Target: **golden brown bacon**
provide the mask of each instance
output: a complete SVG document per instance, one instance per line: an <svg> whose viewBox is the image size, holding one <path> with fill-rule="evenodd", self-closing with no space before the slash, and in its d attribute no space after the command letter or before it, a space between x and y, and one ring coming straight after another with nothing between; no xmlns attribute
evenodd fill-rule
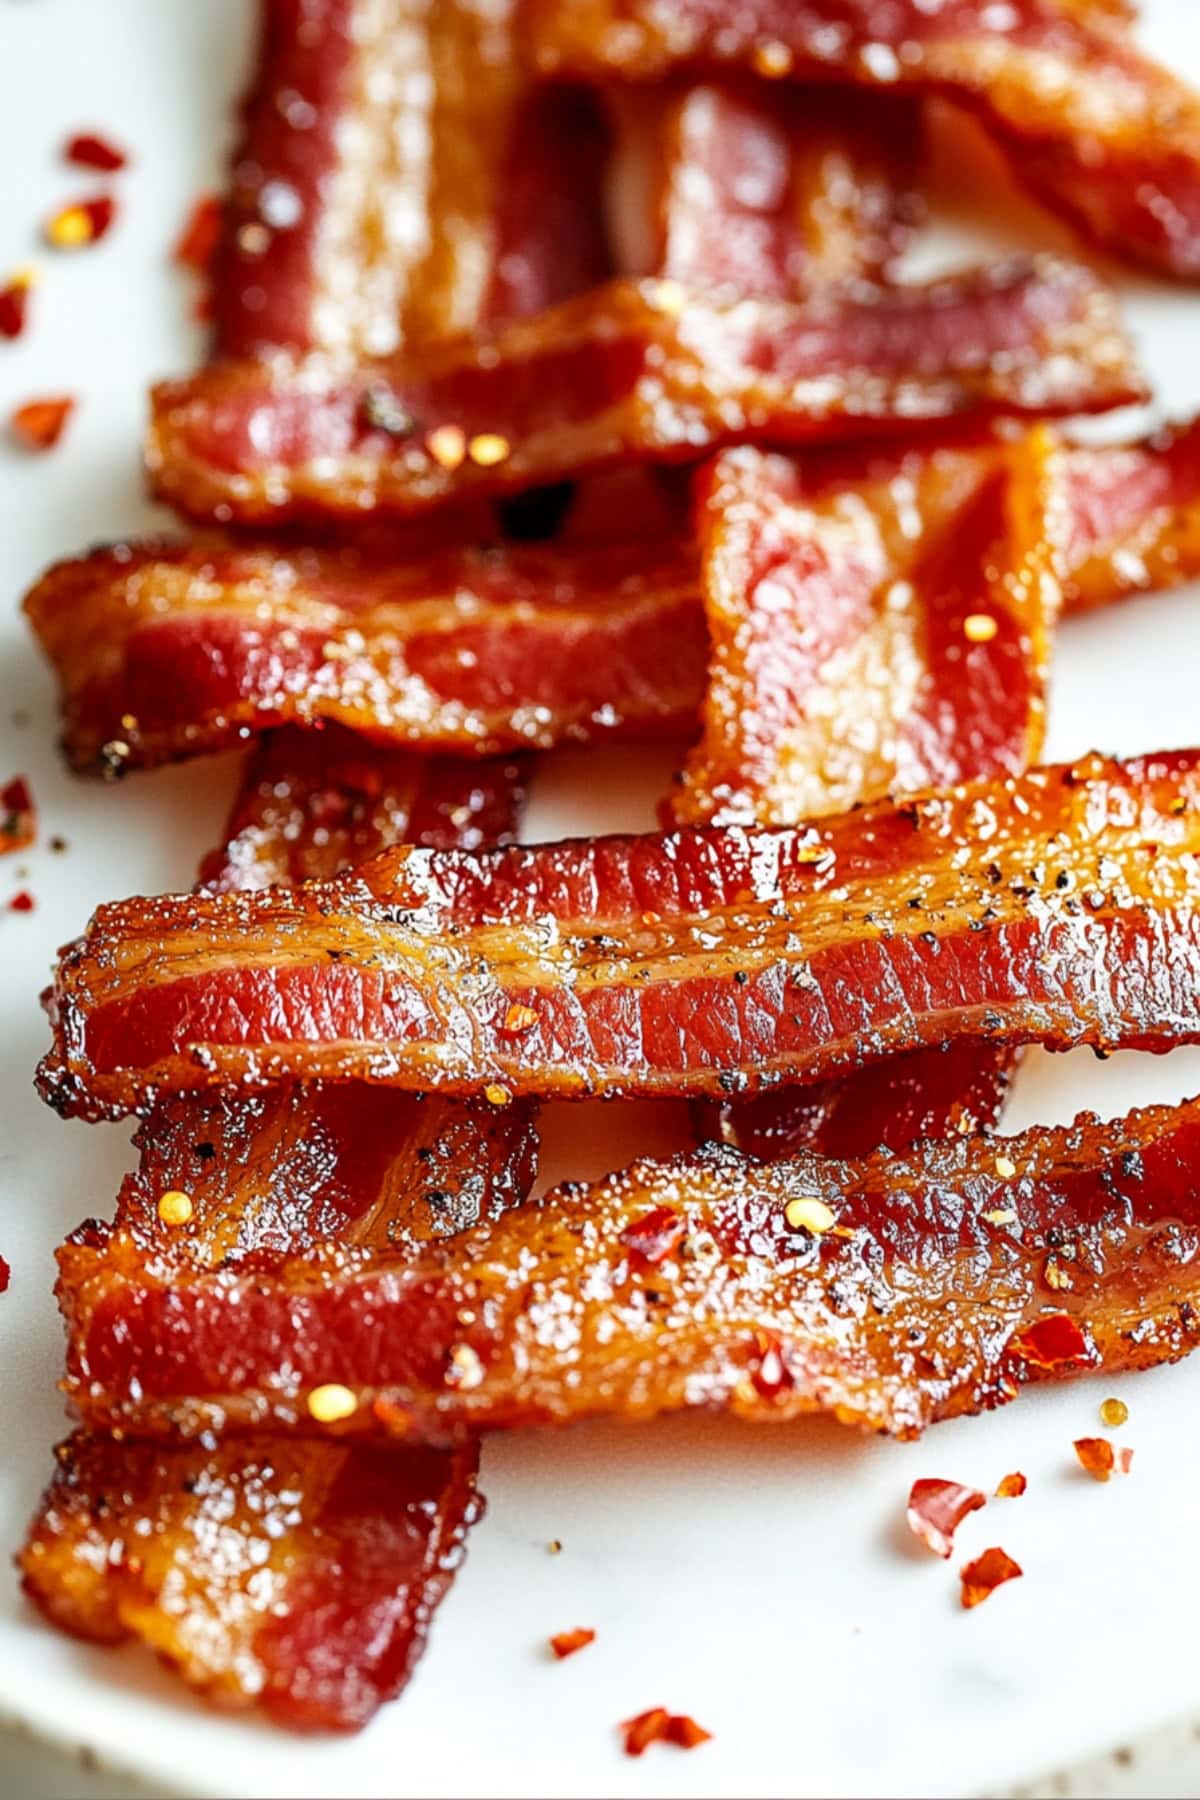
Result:
<svg viewBox="0 0 1200 1800"><path fill-rule="evenodd" d="M408 563L350 551L243 547L229 542L122 546L52 568L28 598L28 616L65 683L68 755L77 768L151 766L175 755L215 750L285 721L312 725L333 721L387 743L473 752L688 728L702 687L706 644L697 611L696 552L685 542L664 536L655 542L567 549L536 545L452 552Z"/></svg>
<svg viewBox="0 0 1200 1800"><path fill-rule="evenodd" d="M514 0L482 7L465 0L440 0L437 6L394 0L265 0L259 65L227 204L226 229L214 273L215 323L222 352L239 356L279 344L369 356L474 327L480 319L540 310L609 274L598 196L605 141L587 97L533 89L513 54Z"/></svg>
<svg viewBox="0 0 1200 1800"><path fill-rule="evenodd" d="M85 936L62 955L53 996L54 1044L40 1074L43 1095L62 1112L101 1118L144 1106L157 1094L236 1083L246 1092L299 1078L348 1080L494 1096L719 1095L838 1075L898 1053L957 1040L1158 1049L1200 1038L1200 753L1179 751L1120 763L1099 759L925 795L796 830L729 829L507 849L479 857L397 848L352 875L286 892L134 900L99 908Z"/></svg>
<svg viewBox="0 0 1200 1800"><path fill-rule="evenodd" d="M913 187L919 131L918 109L908 102L857 107L839 95L834 103L818 89L798 95L736 81L614 88L609 96L619 126L615 184L624 201L616 215L625 222L621 261L625 273L662 275L692 286L788 299L854 276L886 277L907 244L921 212Z"/></svg>
<svg viewBox="0 0 1200 1800"><path fill-rule="evenodd" d="M455 1241L430 1245L417 1259L365 1260L347 1252L295 1259L262 1257L231 1277L191 1273L171 1258L145 1259L127 1239L99 1259L67 1250L63 1271L73 1330L71 1394L88 1415L140 1432L196 1432L207 1421L296 1423L314 1384L338 1381L359 1403L333 1430L443 1442L477 1429L565 1422L600 1413L634 1420L685 1407L719 1408L767 1422L825 1409L847 1422L910 1437L937 1420L998 1405L1044 1374L1137 1369L1182 1357L1199 1340L1200 1102L1177 1109L1153 1108L1106 1126L1087 1115L1068 1128L925 1144L906 1157L881 1154L846 1164L810 1155L765 1168L718 1147L671 1163L643 1163L594 1185L563 1188Z"/></svg>
<svg viewBox="0 0 1200 1800"><path fill-rule="evenodd" d="M1112 8L1082 7L1074 0L951 0L933 7L920 0L749 0L732 11L725 0L529 0L526 10L532 55L542 70L607 78L660 78L679 69L743 68L767 77L851 83L877 90L942 96L976 114L1035 194L1109 249L1186 279L1200 276L1200 100L1185 85L1140 54Z"/></svg>
<svg viewBox="0 0 1200 1800"><path fill-rule="evenodd" d="M625 461L692 461L707 447L748 435L788 445L840 440L973 415L1104 411L1144 392L1110 295L1082 268L1040 257L913 288L854 287L801 302L704 300L669 282L613 282L524 323L345 371L280 352L269 361L220 365L155 389L147 459L158 496L197 517L242 521L410 515L448 501L509 493Z"/></svg>
<svg viewBox="0 0 1200 1800"><path fill-rule="evenodd" d="M231 1707L259 1703L279 1721L300 1728L353 1729L405 1684L480 1505L474 1493L475 1453L368 1452L271 1438L180 1452L115 1443L78 1433L66 1445L20 1561L29 1597L62 1629L103 1643L138 1636L211 1697ZM495 1114L373 1090L314 1085L250 1099L223 1094L160 1104L139 1132L140 1164L121 1189L115 1228L149 1255L173 1255L192 1269L232 1268L263 1248L297 1254L321 1242L395 1251L494 1215L529 1191L536 1145L525 1109ZM251 761L230 825L228 850L207 860L206 876L223 887L326 874L407 835L434 844L470 843L511 833L521 788L514 769L481 764L469 770L368 753L335 730L317 737L282 731ZM182 1225L161 1218L158 1199L169 1191L186 1193L192 1212ZM74 1240L99 1248L114 1227L91 1223Z"/></svg>

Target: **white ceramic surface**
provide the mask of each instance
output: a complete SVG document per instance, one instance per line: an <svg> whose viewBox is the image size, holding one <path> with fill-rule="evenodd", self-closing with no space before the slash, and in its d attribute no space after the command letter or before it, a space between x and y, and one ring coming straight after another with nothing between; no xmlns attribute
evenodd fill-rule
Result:
<svg viewBox="0 0 1200 1800"><path fill-rule="evenodd" d="M211 1795L945 1795L1044 1790L1045 1775L1082 1763L1069 1792L1200 1792L1192 1718L1200 1713L1194 1622L1200 1602L1199 1362L1120 1383L1137 1460L1130 1480L1097 1487L1074 1468L1071 1439L1094 1429L1105 1385L1093 1381L1028 1398L995 1417L943 1427L918 1447L862 1440L827 1424L760 1432L712 1421L513 1437L486 1446L482 1479L491 1505L409 1693L355 1741L297 1742L252 1721L213 1717L139 1652L97 1653L53 1635L21 1602L11 1575L0 1577L0 1714L18 1733L0 1742L0 1793L181 1792ZM0 1247L14 1266L11 1290L0 1302L0 1547L7 1562L42 1486L64 1417L54 1389L62 1348L51 1296L53 1244L84 1214L107 1211L127 1158L127 1130L63 1125L35 1101L29 1077L47 1034L35 999L54 950L104 897L184 885L216 832L235 779L232 758L106 788L70 781L55 762L52 686L15 613L21 589L53 557L159 519L141 498L136 449L147 380L189 367L201 353L188 284L167 253L195 194L218 181L249 37L249 0L0 0L0 271L35 257L44 265L29 334L0 348L0 413L33 393L75 391L81 408L61 448L40 460L0 447L0 775L30 774L42 813L41 845L0 865ZM1196 741L1200 613L1194 589L1064 629L1053 697L1051 752L1133 751ZM969 1616L959 1610L955 1572L918 1549L903 1529L903 1500L915 1475L944 1474L989 1488L1012 1467L1030 1477L1024 1500L994 1503L961 1529L964 1554L1000 1541L1027 1573ZM1011 1114L1014 1126L1200 1090L1200 1053L1164 1059L1029 1058ZM670 754L555 758L540 777L527 835L647 824ZM101 185L58 161L62 137L88 124L108 129L135 151L134 167L116 179L122 217L102 247L69 259L39 254L36 222L56 202ZM1167 414L1200 407L1199 298L1123 277L1131 313ZM586 1109L549 1118L547 1173L594 1173L678 1131L671 1108ZM1066 239L1027 205L992 206L988 157L944 155L943 182L975 247ZM716 1736L691 1756L657 1748L637 1763L620 1754L615 1722L658 1702L695 1714ZM1195 0L1145 0L1149 41L1200 82L1200 9ZM562 1667L545 1657L546 1634L579 1623L597 1628L597 1645ZM30 1748L30 1734L68 1756L85 1745L103 1772L96 1777ZM37 895L32 916L2 911L18 884ZM1143 1753L1109 1758L1173 1720ZM61 857L45 847L52 832L70 840Z"/></svg>

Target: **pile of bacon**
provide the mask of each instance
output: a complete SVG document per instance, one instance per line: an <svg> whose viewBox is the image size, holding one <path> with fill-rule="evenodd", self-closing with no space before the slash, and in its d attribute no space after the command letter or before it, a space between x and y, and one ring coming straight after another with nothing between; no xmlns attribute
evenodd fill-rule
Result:
<svg viewBox="0 0 1200 1800"><path fill-rule="evenodd" d="M897 1436L1011 1399L1030 1380L1174 1360L1200 1339L1200 1102L1002 1139L993 1132L1020 1046L1156 1049L1200 1040L1200 750L1039 768L1047 673L1059 617L1200 574L1200 426L1117 448L1082 448L1050 423L1145 397L1113 298L1086 266L1046 255L906 285L897 265L920 218L921 131L934 106L971 113L1030 189L1100 247L1175 278L1200 278L1200 100L1136 49L1122 0L436 0L265 0L261 57L211 273L215 360L154 392L147 460L155 493L205 528L202 537L111 546L49 570L26 607L60 680L71 764L114 774L255 740L225 839L191 893L104 905L58 964L42 1093L65 1116L140 1115L139 1158L110 1225L89 1220L60 1251L68 1394L78 1418L21 1559L28 1593L58 1626L97 1641L139 1636L212 1697L300 1726L354 1728L404 1685L473 1518L480 1431L703 1406L770 1422L817 1410ZM697 732L659 834L514 848L528 749ZM533 1200L539 1101L601 1095L690 1097L698 1148Z"/></svg>

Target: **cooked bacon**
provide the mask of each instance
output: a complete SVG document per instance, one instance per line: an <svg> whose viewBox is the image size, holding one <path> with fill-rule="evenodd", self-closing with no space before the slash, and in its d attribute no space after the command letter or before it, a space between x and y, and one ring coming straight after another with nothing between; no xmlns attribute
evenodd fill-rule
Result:
<svg viewBox="0 0 1200 1800"><path fill-rule="evenodd" d="M621 262L624 273L665 276L692 286L777 298L794 298L825 284L859 276L886 277L907 245L921 211L913 190L920 133L918 110L911 102L852 104L816 90L798 96L734 80L616 88L609 97L619 126L616 165L617 215L624 223Z"/></svg>
<svg viewBox="0 0 1200 1800"><path fill-rule="evenodd" d="M698 613L695 552L681 539L564 549L534 544L451 552L412 562L350 550L254 549L227 542L123 544L52 568L27 598L27 612L64 685L67 753L77 769L108 768L119 745L121 766L151 766L171 757L216 750L285 721L314 725L334 721L377 741L462 753L687 729L703 685L705 641Z"/></svg>
<svg viewBox="0 0 1200 1800"><path fill-rule="evenodd" d="M248 1443L165 1451L77 1434L66 1446L21 1558L25 1591L60 1628L103 1643L139 1636L212 1698L230 1707L260 1704L279 1721L300 1728L354 1729L402 1688L423 1648L431 1617L460 1559L463 1536L481 1509L474 1488L475 1454L368 1450L258 1436ZM534 1175L535 1141L526 1109L474 1110L379 1090L313 1086L253 1099L226 1093L158 1104L139 1133L140 1164L120 1191L115 1228L149 1255L172 1256L194 1271L237 1267L254 1252L310 1253L319 1242L394 1252L491 1217L524 1196ZM424 765L404 756L373 756L334 730L318 737L282 731L251 760L230 825L227 850L208 859L205 874L221 887L328 874L404 836L439 845L510 835L522 791L512 767ZM162 1194L186 1193L190 1217L177 1227L159 1215ZM92 1222L75 1235L97 1253L114 1227Z"/></svg>
<svg viewBox="0 0 1200 1800"><path fill-rule="evenodd" d="M334 1432L404 1433L437 1443L480 1428L509 1428L606 1414L634 1420L681 1408L709 1407L768 1422L825 1409L844 1421L909 1438L939 1420L1004 1404L1028 1382L1095 1370L1124 1371L1178 1359L1200 1342L1200 1278L1192 1248L1200 1221L1200 1100L1103 1124L1092 1117L1011 1138L950 1139L842 1164L812 1155L765 1167L717 1145L668 1163L646 1162L592 1185L570 1185L463 1236L389 1259L343 1251L298 1258L254 1256L236 1271L196 1272L169 1255L147 1256L121 1232L100 1256L77 1244L62 1253L62 1293L71 1320L70 1396L87 1417L142 1432L197 1432L211 1416L244 1426L266 1415L283 1428L304 1423L304 1394L318 1379L344 1383L359 1404ZM676 1254L650 1266L629 1251L626 1235L642 1216L666 1207L684 1228ZM1049 1327L1061 1320L1079 1344L1048 1355Z"/></svg>
<svg viewBox="0 0 1200 1800"><path fill-rule="evenodd" d="M247 355L271 346L324 349L364 356L474 328L480 320L540 310L610 273L601 220L600 183L605 142L588 96L532 89L513 52L513 0L482 7L457 0L417 9L406 0L322 0L317 8L292 0L266 0L257 75L233 176L214 284L216 339L225 355Z"/></svg>
<svg viewBox="0 0 1200 1800"><path fill-rule="evenodd" d="M855 84L879 92L942 96L976 115L1034 194L1108 249L1181 278L1200 276L1200 99L1184 84L1137 51L1118 12L1069 0L956 0L934 6L915 0L750 0L731 11L725 0L593 0L530 0L526 13L532 56L544 71L612 79L660 78L681 70L746 69L760 75Z"/></svg>
<svg viewBox="0 0 1200 1800"><path fill-rule="evenodd" d="M1067 528L1065 602L1071 612L1091 610L1127 593L1168 588L1200 575L1200 419L1125 447L1072 448L1067 457Z"/></svg>
<svg viewBox="0 0 1200 1800"><path fill-rule="evenodd" d="M155 491L185 513L228 523L411 515L452 500L502 495L626 461L693 461L706 448L746 436L799 445L933 425L963 415L1103 411L1144 394L1110 295L1083 268L1038 257L911 288L853 286L799 303L707 300L672 283L623 281L599 288L530 320L427 348L421 354L339 370L326 359L279 354L266 361L219 365L155 389L147 456Z"/></svg>
<svg viewBox="0 0 1200 1800"><path fill-rule="evenodd" d="M53 995L54 1045L39 1074L44 1097L64 1113L106 1118L145 1105L152 1095L232 1083L249 1092L296 1079L352 1080L474 1094L488 1086L518 1097L715 1095L830 1077L908 1050L956 1041L1156 1049L1199 1038L1200 752L1180 751L1118 763L1096 757L1002 781L973 783L799 829L702 831L513 848L480 856L397 848L352 875L291 891L131 900L99 908L84 936L62 954ZM504 1026L511 1006L531 1007L538 1023L514 1037Z"/></svg>

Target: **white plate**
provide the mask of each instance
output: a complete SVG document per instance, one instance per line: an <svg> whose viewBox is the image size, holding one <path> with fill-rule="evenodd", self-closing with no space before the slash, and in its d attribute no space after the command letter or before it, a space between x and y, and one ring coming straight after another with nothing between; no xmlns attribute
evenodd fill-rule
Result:
<svg viewBox="0 0 1200 1800"><path fill-rule="evenodd" d="M1071 1440L1093 1429L1105 1385L1093 1381L1029 1397L992 1418L943 1426L918 1447L868 1441L825 1423L767 1432L706 1420L521 1435L487 1444L482 1479L491 1506L409 1691L357 1740L299 1742L251 1720L213 1716L140 1652L98 1653L54 1635L0 1582L0 1709L24 1735L0 1753L10 1792L131 1792L125 1771L155 1790L220 1795L942 1795L1005 1791L1086 1759L1072 1791L1196 1792L1200 1766L1185 1723L1130 1762L1107 1753L1200 1711L1194 1623L1199 1605L1200 1362L1121 1382L1137 1457L1130 1480L1097 1487L1074 1468ZM109 241L83 256L46 258L29 334L0 350L0 411L37 392L75 391L82 406L62 447L42 460L0 450L0 568L4 593L0 774L30 774L43 819L38 850L0 865L0 906L18 884L33 888L37 912L1 915L0 1246L13 1265L13 1287L0 1303L0 1545L16 1550L63 1428L51 1249L84 1214L108 1211L127 1157L127 1129L62 1125L34 1099L29 1077L47 1034L35 999L55 949L104 897L187 885L201 850L213 842L235 778L232 758L103 788L68 780L55 759L52 685L14 612L17 595L49 559L157 519L141 499L136 450L147 380L191 367L201 353L187 282L166 255L195 194L218 183L249 39L249 0L0 0L0 271L36 255L35 223L53 204L97 184L57 160L62 137L86 125L107 129L134 148L136 164L116 182L123 210ZM1051 752L1131 751L1196 742L1200 616L1194 591L1143 602L1064 630L1054 690ZM906 1540L902 1504L914 1476L939 1473L989 1488L1012 1467L1030 1477L1025 1499L993 1505L962 1527L963 1551L1002 1541L1027 1573L974 1614L959 1611L955 1573ZM1030 1057L1010 1118L1015 1125L1200 1091L1200 1055L1182 1051L1168 1060ZM540 780L527 835L648 824L672 757L636 752L556 758ZM1196 296L1126 280L1130 311L1167 412L1200 408ZM676 1130L672 1109L591 1109L550 1118L547 1171L597 1172ZM657 1747L636 1763L620 1754L615 1722L660 1702L695 1714L715 1740L689 1756ZM1193 0L1146 0L1148 40L1200 82L1200 10ZM1025 207L973 226L982 243L1065 240ZM562 1667L544 1656L546 1634L579 1623L598 1629L596 1646ZM28 1734L67 1753L85 1745L108 1775L66 1774L28 1749ZM952 181L969 216L989 180L952 158ZM52 832L70 840L62 857L45 848Z"/></svg>

